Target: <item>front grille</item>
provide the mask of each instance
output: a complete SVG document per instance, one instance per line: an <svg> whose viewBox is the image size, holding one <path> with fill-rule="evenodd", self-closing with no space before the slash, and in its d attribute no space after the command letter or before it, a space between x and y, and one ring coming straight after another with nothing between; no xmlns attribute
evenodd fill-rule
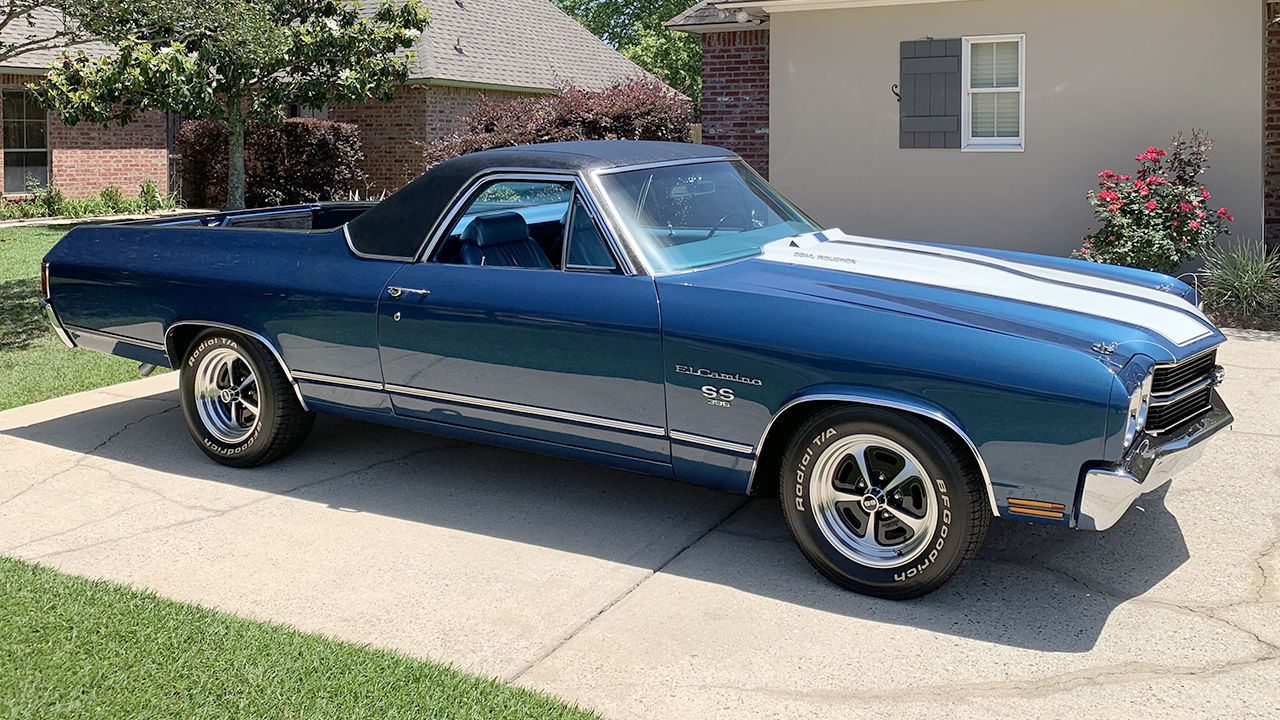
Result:
<svg viewBox="0 0 1280 720"><path fill-rule="evenodd" d="M1174 365L1156 366L1153 380L1151 402L1145 431L1153 435L1159 435L1187 422L1210 410L1212 406L1212 392L1216 362L1216 349Z"/></svg>

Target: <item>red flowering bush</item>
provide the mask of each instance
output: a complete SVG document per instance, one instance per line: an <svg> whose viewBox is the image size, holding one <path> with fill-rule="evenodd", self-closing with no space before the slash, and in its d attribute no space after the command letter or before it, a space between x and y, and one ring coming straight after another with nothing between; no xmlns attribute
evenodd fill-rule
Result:
<svg viewBox="0 0 1280 720"><path fill-rule="evenodd" d="M1088 197L1101 224L1100 230L1084 237L1082 247L1072 255L1085 260L1140 268L1168 273L1212 247L1217 237L1229 233L1226 224L1235 219L1226 208L1212 209L1212 195L1198 179L1207 168L1207 155L1214 142L1201 131L1195 129L1188 143L1179 132L1168 152L1152 147L1135 158L1141 165L1134 175L1118 175L1108 170L1099 175L1099 190L1089 192Z"/></svg>
<svg viewBox="0 0 1280 720"><path fill-rule="evenodd" d="M424 150L424 165L428 168L442 161L467 153L500 147L561 141L614 139L678 141L687 141L691 119L691 105L688 99L655 79L646 78L625 81L598 91L586 90L571 86L562 87L558 94L519 100L499 101L484 99L476 106L471 116L462 119L467 131L433 141Z"/></svg>

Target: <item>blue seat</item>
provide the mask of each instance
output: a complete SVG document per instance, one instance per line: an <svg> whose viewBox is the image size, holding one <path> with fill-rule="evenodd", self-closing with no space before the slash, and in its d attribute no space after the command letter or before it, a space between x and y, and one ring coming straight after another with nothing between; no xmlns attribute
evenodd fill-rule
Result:
<svg viewBox="0 0 1280 720"><path fill-rule="evenodd" d="M530 235L528 226L521 214L514 212L502 212L475 217L462 233L459 259L463 264L483 266L517 267L539 269L555 269L539 245Z"/></svg>

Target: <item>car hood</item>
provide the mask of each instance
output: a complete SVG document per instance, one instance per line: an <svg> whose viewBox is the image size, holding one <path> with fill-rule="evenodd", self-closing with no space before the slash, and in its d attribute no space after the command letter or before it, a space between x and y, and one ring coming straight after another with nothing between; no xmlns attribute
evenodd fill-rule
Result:
<svg viewBox="0 0 1280 720"><path fill-rule="evenodd" d="M1103 355L1114 364L1121 364L1134 354L1147 354L1160 363L1181 360L1223 342L1225 338L1190 300L1199 299L1188 286L1161 274L1033 255L851 236L835 229L781 240L765 246L761 255L727 269L737 273L737 281L764 289L915 314L1007 334L1038 339Z"/></svg>

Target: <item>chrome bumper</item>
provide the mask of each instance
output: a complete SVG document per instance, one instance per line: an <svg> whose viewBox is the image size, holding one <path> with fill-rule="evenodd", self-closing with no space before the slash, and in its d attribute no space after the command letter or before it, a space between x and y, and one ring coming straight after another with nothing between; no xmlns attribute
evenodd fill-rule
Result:
<svg viewBox="0 0 1280 720"><path fill-rule="evenodd" d="M51 303L47 300L40 300L40 306L47 320L54 331L65 345L69 348L75 348L75 344L63 326L56 312Z"/></svg>
<svg viewBox="0 0 1280 720"><path fill-rule="evenodd" d="M1086 474L1078 515L1077 528L1087 530L1106 530L1115 524L1137 498L1162 486L1174 476L1199 460L1205 450L1205 440L1232 425L1234 418L1215 390L1212 396L1212 410L1159 438L1142 436L1119 466L1089 470Z"/></svg>

